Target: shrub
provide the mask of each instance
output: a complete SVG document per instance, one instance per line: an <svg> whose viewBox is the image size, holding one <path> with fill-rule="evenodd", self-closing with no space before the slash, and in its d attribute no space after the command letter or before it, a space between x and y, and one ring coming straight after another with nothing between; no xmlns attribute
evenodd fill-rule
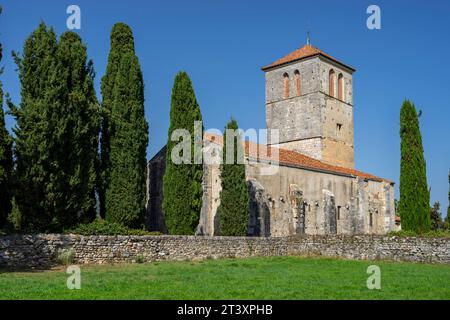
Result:
<svg viewBox="0 0 450 320"><path fill-rule="evenodd" d="M135 260L136 263L141 264L145 262L145 258L142 256L137 256Z"/></svg>
<svg viewBox="0 0 450 320"><path fill-rule="evenodd" d="M16 232L20 232L22 229L22 215L17 205L15 198L13 198L12 203L12 209L10 214L8 217L8 225L10 230Z"/></svg>
<svg viewBox="0 0 450 320"><path fill-rule="evenodd" d="M75 252L71 249L63 249L59 250L57 258L58 262L63 265L69 265L74 263L75 257Z"/></svg>
<svg viewBox="0 0 450 320"><path fill-rule="evenodd" d="M79 224L76 228L68 230L64 233L69 234L76 234L89 236L90 235L108 235L112 236L119 235L159 235L159 232L148 232L142 229L131 229L124 226L118 223L112 222L107 221L102 219L95 219L92 223L86 224Z"/></svg>

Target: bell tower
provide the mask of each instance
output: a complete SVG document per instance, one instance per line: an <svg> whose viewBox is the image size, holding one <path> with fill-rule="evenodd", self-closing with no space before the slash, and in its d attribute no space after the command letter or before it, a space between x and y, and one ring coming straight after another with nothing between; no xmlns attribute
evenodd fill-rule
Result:
<svg viewBox="0 0 450 320"><path fill-rule="evenodd" d="M310 44L307 44L301 48L261 69L265 72L266 94L266 124L269 131L278 130L279 141L270 141L270 133L268 144L282 148L296 151L329 164L350 168L354 168L354 138L353 115L352 75L355 69L342 63Z"/></svg>

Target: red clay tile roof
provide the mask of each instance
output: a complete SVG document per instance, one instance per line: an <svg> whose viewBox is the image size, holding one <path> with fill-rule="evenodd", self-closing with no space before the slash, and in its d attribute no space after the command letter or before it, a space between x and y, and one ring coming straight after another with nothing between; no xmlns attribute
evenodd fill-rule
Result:
<svg viewBox="0 0 450 320"><path fill-rule="evenodd" d="M295 61L311 57L320 55L340 64L353 71L355 71L355 69L347 65L346 65L317 48L308 44L293 52L274 62L269 65L262 68L264 71L269 69L289 63Z"/></svg>
<svg viewBox="0 0 450 320"><path fill-rule="evenodd" d="M389 183L393 183L391 181L366 173L354 169L331 165L310 157L298 152L285 149L272 147L258 144L247 141L245 143L245 155L252 159L256 159L259 161L267 161L271 160L285 166L294 166L312 170L316 170L320 171L349 176L361 177L361 178L380 182L384 181ZM210 141L223 145L223 137L221 136L205 133L204 139ZM258 149L262 154L258 155ZM277 151L278 153L278 162L277 159Z"/></svg>

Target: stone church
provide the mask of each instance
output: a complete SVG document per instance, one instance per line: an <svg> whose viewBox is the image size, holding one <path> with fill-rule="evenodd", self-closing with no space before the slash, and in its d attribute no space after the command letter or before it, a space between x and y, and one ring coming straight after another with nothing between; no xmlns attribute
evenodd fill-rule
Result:
<svg viewBox="0 0 450 320"><path fill-rule="evenodd" d="M354 139L352 75L356 70L316 48L308 44L261 69L265 73L266 97L266 122L268 133L267 145L259 145L247 141L243 143L250 204L249 221L249 236L282 236L308 234L383 234L395 229L394 194L394 182L356 170L354 166ZM216 215L220 200L220 166L218 161L205 161L203 183L203 204L197 235L216 235L218 223ZM162 207L162 187L166 156L165 146L148 162L148 205L148 226L150 230L166 232ZM221 135L204 134L203 158L219 157L223 143ZM278 141L271 141L271 130L278 131ZM276 159L270 159L276 153Z"/></svg>

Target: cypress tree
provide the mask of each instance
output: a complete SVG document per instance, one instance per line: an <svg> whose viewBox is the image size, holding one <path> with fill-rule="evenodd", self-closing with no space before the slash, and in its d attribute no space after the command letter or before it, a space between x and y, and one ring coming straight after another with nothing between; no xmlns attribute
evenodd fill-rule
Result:
<svg viewBox="0 0 450 320"><path fill-rule="evenodd" d="M100 169L101 172L98 183L100 208L100 216L106 217L106 202L105 198L107 189L109 184L110 162L110 119L113 102L114 88L116 82L117 74L122 58L126 53L130 52L134 53L134 40L131 28L127 25L123 23L118 23L113 26L110 37L110 50L108 58L108 62L106 71L101 81L102 105L102 119L100 143L101 154Z"/></svg>
<svg viewBox="0 0 450 320"><path fill-rule="evenodd" d="M222 236L246 236L248 232L249 204L249 199L245 175L245 166L243 156L243 150L240 134L235 137L233 132L238 131L238 123L232 118L225 128L223 151L223 163L221 166L221 183L222 189L220 193L220 205L217 211L219 216L219 231ZM228 150L230 141L233 145L233 154ZM226 159L232 154L233 159Z"/></svg>
<svg viewBox="0 0 450 320"><path fill-rule="evenodd" d="M10 103L11 113L16 117L16 126L14 130L16 134L17 186L16 201L26 230L30 231L51 232L69 228L80 222L91 221L95 213L95 197L94 193L99 121L98 108L93 87L93 76L92 62L86 62L86 49L77 34L70 32L63 34L59 45L53 30L41 23L26 41L22 56L14 55L18 66L22 99L19 108Z"/></svg>
<svg viewBox="0 0 450 320"><path fill-rule="evenodd" d="M179 72L175 77L171 100L170 121L168 136L165 174L163 180L163 208L167 228L170 234L190 235L195 233L196 228L199 222L199 218L202 204L202 188L203 168L202 164L195 164L194 158L195 154L194 141L194 131L195 121L202 121L202 117L190 78L185 72ZM172 134L177 129L183 129L190 133L190 163L183 163L177 164L172 161L172 150L179 143L171 140Z"/></svg>
<svg viewBox="0 0 450 320"><path fill-rule="evenodd" d="M109 120L110 128L109 134L110 142L109 165L108 169L109 183L106 192L106 216L107 220L120 223L129 227L138 227L144 222L146 191L146 151L148 140L148 125L145 119L144 108L144 86L142 74L138 59L132 52L128 52L123 55L118 68L114 85L112 107Z"/></svg>
<svg viewBox="0 0 450 320"><path fill-rule="evenodd" d="M57 129L56 119L57 115L54 111L60 106L56 102L60 91L57 87L62 84L57 84L56 58L57 44L56 35L52 29L48 29L43 22L26 40L21 58L17 54L13 54L18 67L21 86L21 102L18 107L9 102L10 112L16 118L15 135L16 175L16 181L18 190L15 195L16 201L23 220L24 230L33 231L53 231L56 224L55 204L58 194L54 193L54 188L57 183L58 172L62 169L54 160L52 151L57 149L53 137Z"/></svg>
<svg viewBox="0 0 450 320"><path fill-rule="evenodd" d="M448 186L449 184L448 193L448 199L447 216L447 222L450 223L450 171L448 174Z"/></svg>
<svg viewBox="0 0 450 320"><path fill-rule="evenodd" d="M58 121L59 135L54 138L58 141L59 147L54 151L56 159L63 169L58 180L59 184L57 189L61 193L60 206L57 211L60 216L60 226L69 227L81 222L91 222L95 217L96 213L95 206L96 202L95 194L98 166L98 144L100 125L99 105L96 96L93 84L94 78L93 62L87 59L87 50L80 37L75 32L65 32L61 36L57 52L58 70L63 89L61 97L62 101Z"/></svg>
<svg viewBox="0 0 450 320"><path fill-rule="evenodd" d="M0 191L0 228L3 226L11 210L12 184L11 182L12 178L13 163L12 156L12 140L5 126L5 123L3 107L3 94L2 83L0 80ZM2 46L0 42L0 63L2 59ZM3 9L0 6L0 15ZM0 68L0 76L2 73L2 68Z"/></svg>
<svg viewBox="0 0 450 320"><path fill-rule="evenodd" d="M448 228L450 229L450 170L449 173L448 178L449 182L449 186L448 199L449 205L448 203L447 214L446 220Z"/></svg>
<svg viewBox="0 0 450 320"><path fill-rule="evenodd" d="M401 108L400 115L401 160L400 185L400 199L399 208L402 225L402 229L422 233L430 230L430 222L429 205L430 197L427 185L426 170L426 165L423 152L422 140L419 125L418 117L415 106L406 99Z"/></svg>

